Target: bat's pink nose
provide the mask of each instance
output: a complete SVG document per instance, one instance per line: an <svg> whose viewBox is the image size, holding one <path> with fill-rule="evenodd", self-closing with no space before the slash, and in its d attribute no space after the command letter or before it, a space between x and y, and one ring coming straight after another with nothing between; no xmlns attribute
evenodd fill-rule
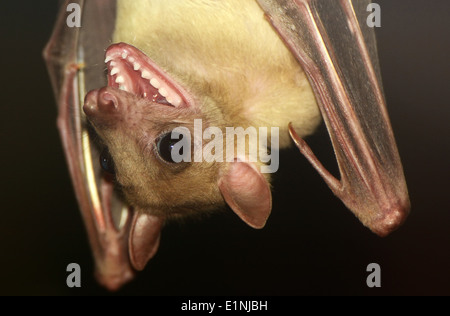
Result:
<svg viewBox="0 0 450 316"><path fill-rule="evenodd" d="M86 95L83 110L90 120L94 123L107 123L110 119L111 115L117 112L119 102L116 96L112 93L106 87L101 89L91 91Z"/></svg>
<svg viewBox="0 0 450 316"><path fill-rule="evenodd" d="M84 103L83 110L88 117L90 117L94 115L97 108L98 90L92 90L86 95Z"/></svg>

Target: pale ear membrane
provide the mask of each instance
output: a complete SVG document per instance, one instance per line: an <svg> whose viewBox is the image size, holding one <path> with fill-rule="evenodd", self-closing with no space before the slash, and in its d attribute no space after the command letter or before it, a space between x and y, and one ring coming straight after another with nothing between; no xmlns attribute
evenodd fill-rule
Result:
<svg viewBox="0 0 450 316"><path fill-rule="evenodd" d="M140 211L135 211L132 221L131 229L129 235L129 252L130 260L134 269L140 271L144 269L147 263L155 254L159 246L160 234L163 224L163 220L158 217L150 215Z"/></svg>
<svg viewBox="0 0 450 316"><path fill-rule="evenodd" d="M221 178L219 182L219 188L226 202L230 207L245 223L254 228L259 229L264 227L271 211L272 203L271 191L269 184L262 174L248 162L234 162L226 173Z"/></svg>

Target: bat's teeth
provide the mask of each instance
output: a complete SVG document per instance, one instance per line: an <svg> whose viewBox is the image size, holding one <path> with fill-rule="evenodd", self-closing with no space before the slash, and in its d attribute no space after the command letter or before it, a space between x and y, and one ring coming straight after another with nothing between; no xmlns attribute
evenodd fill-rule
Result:
<svg viewBox="0 0 450 316"><path fill-rule="evenodd" d="M120 53L117 51L111 51L105 58L105 62L108 66L109 74L109 80L114 80L115 82L114 86L121 90L126 91L140 95L142 97L151 99L152 102L160 102L163 104L169 104L175 107L180 107L183 103L182 95L181 97L170 83L165 82L165 80L158 75L158 70L152 68L152 64L146 66L145 62L140 59L139 55L135 56L133 52L121 51ZM136 85L136 89L128 87L128 81L139 75L151 86L144 87L142 82ZM131 67L136 72L131 75ZM159 100L165 97L165 101Z"/></svg>
<svg viewBox="0 0 450 316"><path fill-rule="evenodd" d="M151 79L152 79L151 73L149 71L145 70L144 70L141 75L142 78L150 80Z"/></svg>
<svg viewBox="0 0 450 316"><path fill-rule="evenodd" d="M120 76L116 78L115 82L119 84L121 84L125 83L125 80L123 76Z"/></svg>
<svg viewBox="0 0 450 316"><path fill-rule="evenodd" d="M113 68L110 73L112 76L113 76L119 73L119 68Z"/></svg>
<svg viewBox="0 0 450 316"><path fill-rule="evenodd" d="M170 103L172 104L176 107L180 106L182 102L181 98L177 95L175 95L174 97L173 95L172 101Z"/></svg>
<svg viewBox="0 0 450 316"><path fill-rule="evenodd" d="M160 82L157 79L153 78L150 81L150 83L154 88L159 89L161 86Z"/></svg>
<svg viewBox="0 0 450 316"><path fill-rule="evenodd" d="M180 106L182 101L180 97L177 95L171 95L173 96L168 96L166 99L169 103L176 107Z"/></svg>
<svg viewBox="0 0 450 316"><path fill-rule="evenodd" d="M168 91L164 88L160 88L158 91L161 96L166 97L169 95Z"/></svg>

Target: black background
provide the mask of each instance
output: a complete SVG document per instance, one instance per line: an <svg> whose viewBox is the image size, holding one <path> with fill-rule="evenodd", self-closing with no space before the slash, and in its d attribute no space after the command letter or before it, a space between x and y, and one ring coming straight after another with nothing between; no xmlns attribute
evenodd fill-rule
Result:
<svg viewBox="0 0 450 316"><path fill-rule="evenodd" d="M208 219L170 225L164 229L160 248L156 256L134 282L127 285L116 294L164 295L450 295L450 101L450 2L445 0L377 0L382 9L382 27L377 30L381 68L389 113L404 167L412 204L412 213L403 227L387 238L379 238L363 227L329 190L319 176L296 150L282 153L279 171L274 182L274 209L265 229L258 231L249 228L231 213L218 214ZM0 295L55 295L109 294L93 279L93 264L83 225L73 193L56 127L56 107L41 52L50 35L56 17L57 1L8 0L0 3L0 78L1 82L0 117L1 174L0 235ZM327 139L326 130L322 129L308 141L326 165L333 169L334 158ZM66 266L73 261L82 266L82 288L70 290L66 285ZM366 286L366 266L374 261L382 267L382 288L372 290Z"/></svg>

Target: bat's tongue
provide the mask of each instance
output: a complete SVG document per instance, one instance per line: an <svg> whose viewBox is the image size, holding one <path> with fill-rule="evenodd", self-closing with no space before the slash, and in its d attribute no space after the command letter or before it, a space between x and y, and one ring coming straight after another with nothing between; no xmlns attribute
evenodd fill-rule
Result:
<svg viewBox="0 0 450 316"><path fill-rule="evenodd" d="M120 89L157 103L179 107L187 104L185 95L188 94L162 70L145 54L133 46L123 43L111 45L107 50L105 62L108 68L108 86Z"/></svg>

